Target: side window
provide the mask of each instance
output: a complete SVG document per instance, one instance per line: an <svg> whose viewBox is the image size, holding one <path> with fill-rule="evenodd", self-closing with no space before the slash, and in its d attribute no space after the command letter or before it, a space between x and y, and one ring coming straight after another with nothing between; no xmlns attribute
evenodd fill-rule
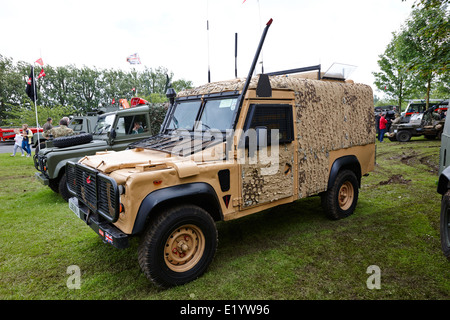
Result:
<svg viewBox="0 0 450 320"><path fill-rule="evenodd" d="M75 131L81 131L83 127L83 119L73 119L70 123L70 127Z"/></svg>
<svg viewBox="0 0 450 320"><path fill-rule="evenodd" d="M131 129L130 134L137 134L147 132L149 131L149 125L147 122L147 118L144 114L140 114L135 116L134 117Z"/></svg>
<svg viewBox="0 0 450 320"><path fill-rule="evenodd" d="M147 121L148 120L145 114L135 115L130 116L120 117L118 121L115 129L118 136L119 136L144 133L149 131L149 125Z"/></svg>
<svg viewBox="0 0 450 320"><path fill-rule="evenodd" d="M289 143L294 140L294 136L292 116L292 105L282 105L268 104L260 105L252 104L250 106L244 129L246 131L250 129L256 130L260 128L267 128L267 142L269 145L272 140L272 134L278 134L278 143ZM273 129L278 130L278 133Z"/></svg>
<svg viewBox="0 0 450 320"><path fill-rule="evenodd" d="M125 118L127 117L120 117L118 120L117 124L115 129L117 136L122 136L126 134L126 125Z"/></svg>

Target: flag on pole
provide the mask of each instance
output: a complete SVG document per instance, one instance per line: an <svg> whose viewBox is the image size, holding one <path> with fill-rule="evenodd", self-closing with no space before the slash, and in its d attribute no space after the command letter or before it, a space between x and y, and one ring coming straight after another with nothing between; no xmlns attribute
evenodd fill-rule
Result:
<svg viewBox="0 0 450 320"><path fill-rule="evenodd" d="M43 68L42 68L38 76L38 79L42 77L46 76L46 75Z"/></svg>
<svg viewBox="0 0 450 320"><path fill-rule="evenodd" d="M131 64L141 64L140 58L139 57L137 53L133 54L127 57L127 62L129 62Z"/></svg>
<svg viewBox="0 0 450 320"><path fill-rule="evenodd" d="M27 81L26 92L28 96L35 104L36 101L35 87L35 83L33 67L31 67L30 75Z"/></svg>
<svg viewBox="0 0 450 320"><path fill-rule="evenodd" d="M34 62L37 63L42 66L43 66L44 63L43 62L42 58L40 58Z"/></svg>

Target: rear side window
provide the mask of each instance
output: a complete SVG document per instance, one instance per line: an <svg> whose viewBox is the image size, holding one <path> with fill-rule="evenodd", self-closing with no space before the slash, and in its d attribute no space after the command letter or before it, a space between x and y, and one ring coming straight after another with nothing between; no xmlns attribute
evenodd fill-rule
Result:
<svg viewBox="0 0 450 320"><path fill-rule="evenodd" d="M252 129L257 130L255 129L263 127L267 128L267 141L270 142L271 138L272 129L277 129L278 131L279 143L289 143L294 140L292 114L292 105L265 104L263 105L252 104L250 106L245 126L245 131Z"/></svg>

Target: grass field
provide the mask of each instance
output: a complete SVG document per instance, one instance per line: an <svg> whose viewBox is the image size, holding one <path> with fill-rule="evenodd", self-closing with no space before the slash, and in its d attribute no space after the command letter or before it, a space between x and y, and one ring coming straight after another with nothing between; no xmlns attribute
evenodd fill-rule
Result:
<svg viewBox="0 0 450 320"><path fill-rule="evenodd" d="M32 159L0 154L0 300L140 299L163 300L217 300L221 299L314 300L318 299L369 300L403 299L447 300L450 296L449 264L440 251L439 230L440 196L436 191L440 142L416 138L409 143L385 142L377 145L377 162L375 170L367 177L363 177L359 201L355 214L346 219L335 221L327 220L321 210L319 197L313 197L237 220L218 223L219 244L215 259L204 276L186 285L166 290L158 289L145 278L137 263L137 251L138 239L133 239L130 248L121 251L102 243L99 237L70 211L66 202L48 188L41 185L35 180ZM368 266L378 266L381 289L368 289ZM67 285L71 275L68 271L69 266L77 266L81 273L80 289L70 289Z"/></svg>

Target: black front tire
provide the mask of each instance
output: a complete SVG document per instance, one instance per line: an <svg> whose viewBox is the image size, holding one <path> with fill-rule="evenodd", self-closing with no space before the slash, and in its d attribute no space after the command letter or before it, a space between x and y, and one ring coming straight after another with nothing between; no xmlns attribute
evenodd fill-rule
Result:
<svg viewBox="0 0 450 320"><path fill-rule="evenodd" d="M165 288L184 284L194 280L203 274L213 259L217 248L217 231L214 220L206 211L199 207L192 205L182 205L162 211L151 221L138 249L138 257L140 266L147 278L159 286Z"/></svg>
<svg viewBox="0 0 450 320"><path fill-rule="evenodd" d="M70 194L67 188L67 178L65 172L61 177L60 181L59 182L59 187L58 189L59 193L63 199L67 202L70 197Z"/></svg>
<svg viewBox="0 0 450 320"><path fill-rule="evenodd" d="M443 253L446 258L450 260L450 224L449 226L450 220L450 189L442 198L441 203L440 226L440 232L441 246Z"/></svg>
<svg viewBox="0 0 450 320"><path fill-rule="evenodd" d="M406 142L410 141L412 135L411 134L409 131L399 131L398 133L397 131L396 137L397 141L402 142Z"/></svg>
<svg viewBox="0 0 450 320"><path fill-rule="evenodd" d="M329 219L336 220L348 217L353 213L356 207L359 193L359 184L356 176L354 172L350 170L341 170L338 174L331 188L321 196L322 206L326 215Z"/></svg>
<svg viewBox="0 0 450 320"><path fill-rule="evenodd" d="M59 193L59 182L61 182L57 179L50 179L49 181L49 185L50 189L56 193Z"/></svg>

